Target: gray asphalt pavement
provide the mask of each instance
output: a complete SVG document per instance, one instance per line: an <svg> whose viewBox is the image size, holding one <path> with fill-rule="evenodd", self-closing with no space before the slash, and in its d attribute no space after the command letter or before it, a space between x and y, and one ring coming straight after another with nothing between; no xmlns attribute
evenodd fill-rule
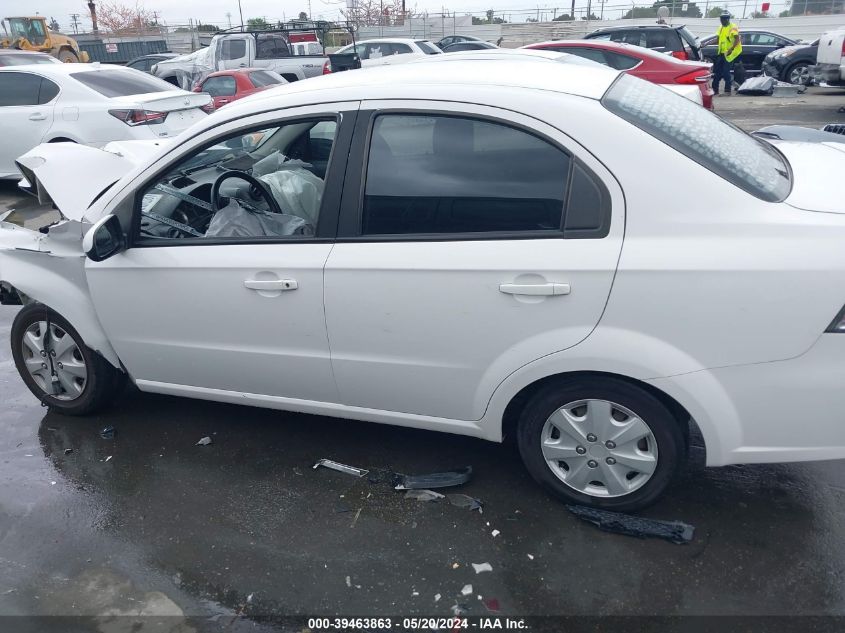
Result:
<svg viewBox="0 0 845 633"><path fill-rule="evenodd" d="M0 615L85 615L77 630L189 631L203 628L175 617L156 623L115 618L120 615L202 616L204 622L232 631L284 629L273 618L288 615L449 615L457 602L471 615L486 615L497 605L502 615L845 615L845 462L703 469L699 450L683 480L644 516L684 521L696 526L695 540L685 546L606 533L578 520L531 482L512 446L409 429L144 394L129 387L111 411L93 417L67 418L47 412L23 386L11 361L8 336L16 308L0 306ZM366 468L422 474L472 464L474 479L456 491L484 500L483 515L446 504L409 501L388 485L311 467L321 457ZM731 96L732 118L769 116ZM794 622L774 619L765 630L794 630ZM15 207L13 188L2 185L0 202ZM476 575L470 564L490 562L493 571ZM117 430L113 439L102 439L100 430L111 425ZM42 212L31 208L19 217L30 221ZM211 447L194 445L205 435L214 439ZM47 630L43 619L25 630ZM6 619L0 629L13 630ZM460 594L471 583L471 595Z"/></svg>

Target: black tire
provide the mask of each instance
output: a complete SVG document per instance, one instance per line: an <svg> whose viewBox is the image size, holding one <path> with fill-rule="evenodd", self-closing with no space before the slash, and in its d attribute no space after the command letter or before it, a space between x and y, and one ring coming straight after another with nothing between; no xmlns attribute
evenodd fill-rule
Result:
<svg viewBox="0 0 845 633"><path fill-rule="evenodd" d="M11 330L11 349L16 368L29 390L44 404L54 411L69 415L85 415L97 412L106 406L122 389L125 383L125 375L98 354L89 349L73 326L59 314L43 305L35 303L28 305L20 310L14 319ZM48 316L51 323L72 338L84 363L86 373L84 387L79 395L71 399L63 399L49 393L36 380L27 368L26 362L34 357L29 347L25 349L24 338L28 328L40 322L44 322Z"/></svg>
<svg viewBox="0 0 845 633"><path fill-rule="evenodd" d="M57 57L60 61L64 63L78 63L79 59L76 53L69 49L61 49Z"/></svg>
<svg viewBox="0 0 845 633"><path fill-rule="evenodd" d="M806 86L812 84L812 79L809 75L803 80L796 83L791 80L791 77L794 71L805 68L810 69L808 68L812 65L807 62L796 62L787 68L783 73L784 81L788 83L792 83L795 85L802 85Z"/></svg>
<svg viewBox="0 0 845 633"><path fill-rule="evenodd" d="M548 491L565 502L623 512L637 511L653 503L662 495L678 473L686 452L684 436L680 423L663 404L649 392L627 382L609 377L596 376L565 379L544 387L529 400L518 422L517 440L521 456L531 476ZM639 488L621 496L596 496L579 491L567 484L555 474L542 453L543 428L550 416L563 406L580 400L602 400L617 404L633 412L649 427L657 445L657 463L651 476ZM604 441L600 437L596 445Z"/></svg>

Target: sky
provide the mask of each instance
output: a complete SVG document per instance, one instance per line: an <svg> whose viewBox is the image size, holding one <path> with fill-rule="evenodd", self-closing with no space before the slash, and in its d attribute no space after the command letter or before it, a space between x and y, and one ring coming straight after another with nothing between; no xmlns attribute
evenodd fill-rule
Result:
<svg viewBox="0 0 845 633"><path fill-rule="evenodd" d="M238 0L142 0L141 4L149 10L157 11L160 19L169 25L176 24L187 24L189 19L196 20L224 27L228 25L227 12L231 14L232 25L238 25ZM558 14L571 5L571 0L545 0L541 2L526 0L454 0L448 4L435 0L407 0L407 7L420 11L441 12L444 6L449 12L482 14L491 7L497 10L525 10L543 6L551 16L552 7L558 7ZM36 13L57 19L63 31L72 32L70 14L78 12L84 30L89 30L87 0L1 0L4 15L28 15ZM253 17L265 17L272 21L294 18L302 11L309 12L309 0L241 0L244 20ZM317 19L339 19L339 10L345 7L345 0L310 0L312 18ZM624 4L627 0L608 0L607 6ZM587 0L576 0L576 7L586 7ZM599 0L593 0L593 13L598 13ZM135 0L122 0L122 4L133 5Z"/></svg>

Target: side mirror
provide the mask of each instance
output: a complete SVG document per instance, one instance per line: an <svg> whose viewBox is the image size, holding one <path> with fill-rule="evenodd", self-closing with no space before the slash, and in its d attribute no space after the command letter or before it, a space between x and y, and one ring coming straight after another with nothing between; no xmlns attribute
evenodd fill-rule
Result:
<svg viewBox="0 0 845 633"><path fill-rule="evenodd" d="M113 215L108 215L94 224L83 237L83 249L88 258L96 262L102 261L125 249L126 244L123 232L117 217Z"/></svg>

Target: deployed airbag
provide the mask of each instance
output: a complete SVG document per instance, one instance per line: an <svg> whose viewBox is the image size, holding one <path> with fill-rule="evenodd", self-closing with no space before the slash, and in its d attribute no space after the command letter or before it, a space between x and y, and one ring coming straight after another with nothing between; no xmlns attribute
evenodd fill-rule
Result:
<svg viewBox="0 0 845 633"><path fill-rule="evenodd" d="M307 226L305 220L295 215L271 213L260 211L253 211L244 207L234 198L230 198L229 204L215 213L206 232L206 237L223 237L227 238L250 237L270 237L287 236L306 233Z"/></svg>

